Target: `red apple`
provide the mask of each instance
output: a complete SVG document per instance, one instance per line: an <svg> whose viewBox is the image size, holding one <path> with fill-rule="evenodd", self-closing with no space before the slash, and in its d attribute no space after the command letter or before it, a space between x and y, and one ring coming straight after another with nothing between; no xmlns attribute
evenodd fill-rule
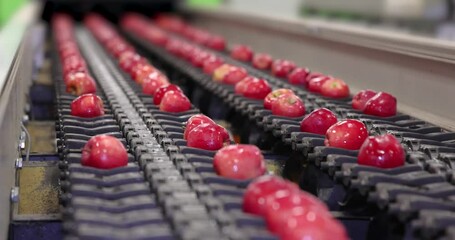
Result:
<svg viewBox="0 0 455 240"><path fill-rule="evenodd" d="M286 181L280 177L272 175L266 175L257 178L250 183L247 188L244 194L242 207L244 212L251 213L251 214L260 215L264 216L267 209L266 203L267 197L282 189L292 189L298 191L298 186L290 182Z"/></svg>
<svg viewBox="0 0 455 240"><path fill-rule="evenodd" d="M197 30L193 36L193 41L198 44L203 45L205 45L210 39L210 34L202 30Z"/></svg>
<svg viewBox="0 0 455 240"><path fill-rule="evenodd" d="M364 110L366 103L366 102L374 96L376 95L376 92L372 90L366 89L368 90L363 90L359 92L353 97L352 102L352 106L354 109L363 110Z"/></svg>
<svg viewBox="0 0 455 240"><path fill-rule="evenodd" d="M330 77L318 72L310 72L307 76L305 84L305 87L309 88L308 87L309 83L312 79L316 78L325 77L330 78Z"/></svg>
<svg viewBox="0 0 455 240"><path fill-rule="evenodd" d="M58 43L58 47L59 53L61 56L62 52L69 50L72 51L77 51L77 53L79 49L77 43L73 41L67 41L59 44Z"/></svg>
<svg viewBox="0 0 455 240"><path fill-rule="evenodd" d="M112 136L104 135L98 135L90 138L90 139L83 148L82 151L81 165L93 167L103 169L109 169L126 166L128 163L128 157L127 152L124 146L121 141L116 138Z"/></svg>
<svg viewBox="0 0 455 240"><path fill-rule="evenodd" d="M94 94L83 94L72 101L71 106L71 115L81 117L87 118L91 118L100 116L104 115L104 107L101 98Z"/></svg>
<svg viewBox="0 0 455 240"><path fill-rule="evenodd" d="M215 50L222 51L225 49L226 44L224 38L220 36L214 35L213 36L212 34L206 43L206 46L210 48Z"/></svg>
<svg viewBox="0 0 455 240"><path fill-rule="evenodd" d="M249 47L245 45L237 45L233 47L231 51L231 57L238 60L242 61L247 62L251 61L253 54L253 52L250 47Z"/></svg>
<svg viewBox="0 0 455 240"><path fill-rule="evenodd" d="M190 58L190 63L194 66L200 68L204 67L203 66L204 61L210 57L214 55L206 51L200 50L202 51L196 51Z"/></svg>
<svg viewBox="0 0 455 240"><path fill-rule="evenodd" d="M302 85L306 86L307 84L307 77L309 73L309 70L305 68L298 68L300 67L296 68L288 75L288 82L294 85Z"/></svg>
<svg viewBox="0 0 455 240"><path fill-rule="evenodd" d="M263 79L253 78L255 77L251 78L248 77L236 84L241 84L238 86L245 86L243 87L235 87L235 93L239 94L245 97L255 99L261 100L265 98L271 91L271 88L267 81ZM241 82L245 81L245 83Z"/></svg>
<svg viewBox="0 0 455 240"><path fill-rule="evenodd" d="M214 161L213 162L214 168L218 175L228 178L244 180L254 178L260 176L264 174L266 170L266 166L264 158L259 148L254 145L238 144L234 145L226 146L217 151L214 157Z"/></svg>
<svg viewBox="0 0 455 240"><path fill-rule="evenodd" d="M74 74L73 77L68 80L66 84L66 92L75 95L80 95L88 93L95 93L96 91L96 83L87 73L81 72L78 73Z"/></svg>
<svg viewBox="0 0 455 240"><path fill-rule="evenodd" d="M371 136L366 139L362 145L359 151L358 158L358 164L372 166L386 169L391 168L402 166L405 164L405 159L406 155L404 150L397 138L390 134L384 134L386 135L375 136Z"/></svg>
<svg viewBox="0 0 455 240"><path fill-rule="evenodd" d="M332 217L327 211L318 207L313 207L302 208L298 208L291 212L277 213L276 218L282 221L276 221L277 225L272 227L273 229L277 229L275 233L282 239L291 240L313 239L328 240L334 239L341 240L348 240L349 238L344 226L337 220Z"/></svg>
<svg viewBox="0 0 455 240"><path fill-rule="evenodd" d="M189 131L187 137L187 146L197 148L208 150L217 150L225 146L230 144L229 134L226 129L217 124L207 123L202 123Z"/></svg>
<svg viewBox="0 0 455 240"><path fill-rule="evenodd" d="M167 112L180 112L187 111L191 109L191 103L190 101L182 92L178 91L172 91L172 90L165 93L160 104L160 110Z"/></svg>
<svg viewBox="0 0 455 240"><path fill-rule="evenodd" d="M78 47L76 43L72 41L69 41L59 45L59 52L61 59L65 59L70 57L73 56L80 56L79 48Z"/></svg>
<svg viewBox="0 0 455 240"><path fill-rule="evenodd" d="M214 80L216 81L220 81L225 84L228 84L233 85L239 82L245 78L248 74L248 73L244 68L226 64L225 64L217 68L214 72Z"/></svg>
<svg viewBox="0 0 455 240"><path fill-rule="evenodd" d="M178 91L182 92L182 90L178 86L173 84L169 84L158 88L153 95L153 103L156 105L160 105L160 104L165 93L169 91Z"/></svg>
<svg viewBox="0 0 455 240"><path fill-rule="evenodd" d="M113 47L112 52L115 57L119 57L122 53L129 51L134 51L134 47L127 43L122 40L123 41L121 41Z"/></svg>
<svg viewBox="0 0 455 240"><path fill-rule="evenodd" d="M325 81L323 85L321 87L321 94L324 96L332 98L345 98L349 97L350 91L348 85L343 81L339 79L330 79L326 81Z"/></svg>
<svg viewBox="0 0 455 240"><path fill-rule="evenodd" d="M277 77L285 78L296 66L294 62L288 60L278 59L272 63L272 74Z"/></svg>
<svg viewBox="0 0 455 240"><path fill-rule="evenodd" d="M75 78L82 78L86 76L87 74L86 70L81 72L71 72L64 74L64 75L63 79L65 84L66 84L70 81Z"/></svg>
<svg viewBox="0 0 455 240"><path fill-rule="evenodd" d="M271 109L272 107L272 103L276 101L281 95L288 94L293 94L295 93L291 90L289 89L285 89L281 88L283 89L277 89L273 91L266 96L264 100L264 108L267 109Z"/></svg>
<svg viewBox="0 0 455 240"><path fill-rule="evenodd" d="M272 57L268 54L264 53L258 53L256 54L255 54L253 59L252 62L253 66L258 69L265 70L271 69L270 68L273 61Z"/></svg>
<svg viewBox="0 0 455 240"><path fill-rule="evenodd" d="M142 84L143 79L151 73L155 71L157 71L157 69L151 65L146 63L138 63L133 66L131 74L130 74L133 80L137 82L138 84Z"/></svg>
<svg viewBox="0 0 455 240"><path fill-rule="evenodd" d="M155 71L144 77L142 81L142 93L150 95L154 95L158 88L168 85L169 85L169 82L166 76L160 72L156 71Z"/></svg>
<svg viewBox="0 0 455 240"><path fill-rule="evenodd" d="M312 79L308 81L308 89L310 92L314 92L319 93L321 92L322 86L325 82L331 79L330 77L325 76L321 76Z"/></svg>
<svg viewBox="0 0 455 240"><path fill-rule="evenodd" d="M80 57L73 56L63 61L63 73L64 75L70 72L84 72L87 70L85 61Z"/></svg>
<svg viewBox="0 0 455 240"><path fill-rule="evenodd" d="M300 130L303 132L307 132L311 133L320 134L322 135L326 133L329 128L338 121L336 115L332 112L329 110L325 108L321 108L315 110L305 117L300 124Z"/></svg>
<svg viewBox="0 0 455 240"><path fill-rule="evenodd" d="M169 37L166 33L159 29L155 27L148 25L147 28L145 28L143 33L142 34L145 39L157 45L161 46L165 46L169 38Z"/></svg>
<svg viewBox="0 0 455 240"><path fill-rule="evenodd" d="M177 56L180 56L180 51L182 47L183 44L182 41L175 39L170 39L167 43L165 47L166 50L171 53Z"/></svg>
<svg viewBox="0 0 455 240"><path fill-rule="evenodd" d="M204 60L203 67L203 72L207 74L212 75L215 70L216 69L225 63L224 62L221 58L220 58L213 55L212 56Z"/></svg>
<svg viewBox="0 0 455 240"><path fill-rule="evenodd" d="M230 71L231 67L233 67L232 65L228 64L222 64L213 71L213 73L212 77L214 81L216 81L221 82L224 78L226 74Z"/></svg>
<svg viewBox="0 0 455 240"><path fill-rule="evenodd" d="M353 119L347 119L349 120L340 121L336 123L329 128L326 133L325 145L328 146L342 148L352 150L358 150L368 136L368 132L366 127L361 121Z"/></svg>
<svg viewBox="0 0 455 240"><path fill-rule="evenodd" d="M257 79L258 78L256 78L252 76L246 76L242 81L238 82L235 86L235 93L243 95L242 94L247 91L248 87L248 84L252 82Z"/></svg>
<svg viewBox="0 0 455 240"><path fill-rule="evenodd" d="M196 114L189 118L185 125L184 138L186 140L188 139L188 135L191 130L200 125L203 124L207 123L208 124L212 124L216 125L216 123L210 118L202 114Z"/></svg>
<svg viewBox="0 0 455 240"><path fill-rule="evenodd" d="M176 16L164 14L160 14L155 17L155 22L161 27L169 30L175 32L181 32L185 26L186 25L183 21L183 20Z"/></svg>
<svg viewBox="0 0 455 240"><path fill-rule="evenodd" d="M293 94L284 94L286 95L281 95L277 100L272 103L271 107L272 113L273 115L291 117L299 117L304 115L306 110L305 111L305 106L302 100L297 96Z"/></svg>
<svg viewBox="0 0 455 240"><path fill-rule="evenodd" d="M266 200L265 217L267 223L268 229L272 232L278 233L282 229L278 228L287 220L281 218L281 216L291 216L293 211L303 211L310 208L316 209L320 209L321 213L325 211L328 215L329 210L326 205L317 198L310 194L300 190L296 189L285 189L274 192L276 193L270 195Z"/></svg>
<svg viewBox="0 0 455 240"><path fill-rule="evenodd" d="M189 60L194 53L194 52L199 51L200 51L200 49L193 45L188 43L183 43L181 48L180 51L180 56L184 59Z"/></svg>
<svg viewBox="0 0 455 240"><path fill-rule="evenodd" d="M63 59L70 58L68 57L76 56L80 57L81 56L79 50L77 49L63 49L60 54L60 58Z"/></svg>
<svg viewBox="0 0 455 240"><path fill-rule="evenodd" d="M131 51L126 51L119 56L119 66L126 72L131 74L133 69L135 65L139 64L148 65L147 60L136 53Z"/></svg>
<svg viewBox="0 0 455 240"><path fill-rule="evenodd" d="M234 67L233 65L224 77L222 81L222 83L227 84L234 85L242 80L249 75L248 74L248 73L244 68L240 67Z"/></svg>
<svg viewBox="0 0 455 240"><path fill-rule="evenodd" d="M397 111L397 102L396 98L392 95L388 93L384 92L378 92L375 96L368 100L363 111L366 114L382 117L388 117L396 115Z"/></svg>

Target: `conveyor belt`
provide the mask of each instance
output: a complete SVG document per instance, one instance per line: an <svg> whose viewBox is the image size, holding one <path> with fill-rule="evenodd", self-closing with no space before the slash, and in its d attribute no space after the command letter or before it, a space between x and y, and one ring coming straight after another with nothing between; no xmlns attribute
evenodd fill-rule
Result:
<svg viewBox="0 0 455 240"><path fill-rule="evenodd" d="M351 109L347 101L337 101L326 99L289 84L282 79L275 78L248 65L231 59L224 53L216 53L227 62L246 68L251 75L267 79L275 88L282 87L290 88L305 101L308 112L320 107L329 108L337 114L339 119L350 118L360 119L366 124L371 134L391 133L400 139L407 152L406 165L398 168L387 170L357 165L357 151L325 147L323 143L324 136L299 132L299 123L302 118L290 118L273 116L270 111L263 109L261 101L251 100L235 94L232 87L214 82L199 69L193 67L188 63L168 53L163 49L144 40L134 33L126 31L125 35L157 59L165 63L169 69L180 72L184 76L193 81L210 93L222 99L227 107L234 109L254 122L266 132L284 143L295 152L301 154L301 164L307 166L303 175L303 187L311 191L327 202L332 210L338 210L360 216L367 213L379 214L384 211L402 223L409 223L412 219L416 219L406 234L420 238L431 239L440 236L451 226L455 226L453 218L441 215L440 211L447 211L453 214L455 205L453 195L455 190L453 172L455 145L455 133L446 131L436 126L403 114L388 118L380 118L367 115ZM389 222L372 223L370 228L384 229ZM374 237L384 239L395 233L384 232ZM437 224L439 218L445 224ZM432 218L430 224L426 220ZM370 203L374 206L372 211Z"/></svg>
<svg viewBox="0 0 455 240"><path fill-rule="evenodd" d="M77 40L89 67L98 84L98 94L105 102L106 116L90 119L80 119L69 115L69 104L74 97L65 93L58 56L54 52L54 77L56 82L59 117L57 127L59 139L59 151L61 156L62 182L64 214L64 228L67 239L246 239L277 239L266 231L263 219L243 213L241 209L241 198L248 181L229 180L216 175L211 164L214 152L187 147L182 134L182 125L193 113L200 113L196 107L184 113L174 114L161 112L152 103L151 98L140 93L140 88L128 77L122 73L102 48L85 28L82 27L76 31ZM109 170L99 170L79 165L80 150L89 137L98 134L108 134L118 137L129 149L129 164L125 167Z"/></svg>

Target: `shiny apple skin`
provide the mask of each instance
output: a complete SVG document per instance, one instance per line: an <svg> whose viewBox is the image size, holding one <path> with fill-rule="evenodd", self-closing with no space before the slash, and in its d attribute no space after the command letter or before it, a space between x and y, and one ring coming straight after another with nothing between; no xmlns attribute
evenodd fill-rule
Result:
<svg viewBox="0 0 455 240"><path fill-rule="evenodd" d="M225 138L228 134L226 129L216 124L208 123L203 123L193 128L188 134L187 137L187 146L201 149L215 151L213 150L218 150L227 145L230 144L230 140Z"/></svg>
<svg viewBox="0 0 455 240"><path fill-rule="evenodd" d="M247 62L251 61L253 56L253 52L250 47L249 47L245 45L237 45L233 47L231 51L231 57L235 59L240 61Z"/></svg>
<svg viewBox="0 0 455 240"><path fill-rule="evenodd" d="M273 62L271 67L272 73L274 76L282 78L286 78L291 71L296 67L295 63L291 61L282 59L278 59Z"/></svg>
<svg viewBox="0 0 455 240"><path fill-rule="evenodd" d="M325 81L323 85L321 87L321 95L331 98L345 98L349 97L350 93L350 90L348 85L343 81L339 79L330 79L326 81Z"/></svg>
<svg viewBox="0 0 455 240"><path fill-rule="evenodd" d="M266 171L266 166L264 158L259 148L254 145L238 144L223 147L222 149L218 150L214 157L214 168L218 175L228 178L234 179L245 180L254 178L263 175Z"/></svg>
<svg viewBox="0 0 455 240"><path fill-rule="evenodd" d="M191 109L191 103L190 101L182 92L178 91L172 91L172 90L165 93L160 104L160 109L161 111L178 113L178 112L182 112L187 111Z"/></svg>
<svg viewBox="0 0 455 240"><path fill-rule="evenodd" d="M316 109L305 117L301 122L300 125L300 130L303 132L307 132L317 134L324 135L330 127L334 124L338 122L336 115L331 111L329 109L323 108L319 108L321 109Z"/></svg>
<svg viewBox="0 0 455 240"><path fill-rule="evenodd" d="M169 91L177 91L184 92L178 86L173 84L168 84L170 85L165 85L158 88L155 92L153 96L153 103L156 105L160 105L160 104L165 93Z"/></svg>
<svg viewBox="0 0 455 240"><path fill-rule="evenodd" d="M216 125L216 123L210 118L202 114L196 114L189 118L185 125L184 138L186 140L188 139L188 135L191 130L200 125L203 124L207 123L208 124L212 124Z"/></svg>
<svg viewBox="0 0 455 240"><path fill-rule="evenodd" d="M231 67L222 80L222 83L232 85L234 85L242 80L249 75L248 74L248 73L244 68L240 67Z"/></svg>
<svg viewBox="0 0 455 240"><path fill-rule="evenodd" d="M271 67L273 61L272 57L268 54L264 53L258 53L254 55L252 62L253 67L254 67L261 70L269 70Z"/></svg>
<svg viewBox="0 0 455 240"><path fill-rule="evenodd" d="M399 167L404 165L405 163L406 154L404 149L400 143L397 138L390 134L384 134L386 135L375 136L371 136L367 138L361 147L359 151L358 158L358 164L363 165L372 166L380 168L387 169Z"/></svg>
<svg viewBox="0 0 455 240"><path fill-rule="evenodd" d="M142 83L142 92L145 94L150 95L154 95L157 90L161 87L166 86L170 84L169 81L165 75L160 72L156 71L155 71L143 78Z"/></svg>
<svg viewBox="0 0 455 240"><path fill-rule="evenodd" d="M270 110L272 107L272 103L276 101L281 95L288 94L294 94L294 93L291 89L287 89L281 88L282 89L278 89L274 90L270 93L264 98L264 108Z"/></svg>
<svg viewBox="0 0 455 240"><path fill-rule="evenodd" d="M240 86L244 86L242 87L235 87L236 93L248 98L262 100L269 94L272 90L270 86L267 81L263 79L253 78L252 79L248 78L244 78L243 80L239 82ZM243 84L242 81L247 81Z"/></svg>
<svg viewBox="0 0 455 240"><path fill-rule="evenodd" d="M298 190L298 186L292 183L286 181L280 177L272 175L266 175L257 178L250 183L247 188L244 194L243 199L242 208L244 212L253 214L258 215L264 216L266 212L266 201L267 197L276 192L283 189L293 189Z"/></svg>
<svg viewBox="0 0 455 240"><path fill-rule="evenodd" d="M71 106L71 115L86 118L91 118L100 116L104 115L104 107L103 102L100 97L94 94L83 94L72 101Z"/></svg>
<svg viewBox="0 0 455 240"><path fill-rule="evenodd" d="M289 117L300 117L304 115L306 110L303 102L298 96L291 94L284 94L286 95L282 95L275 101L272 104L271 110L273 115Z"/></svg>
<svg viewBox="0 0 455 240"><path fill-rule="evenodd" d="M283 189L285 190L280 190L269 196L266 201L266 209L264 217L265 217L268 228L271 232L278 233L281 231L280 225L286 221L286 220L276 216L287 216L292 215L292 212L298 210L302 210L311 208L316 209L320 209L320 212L324 212L328 213L329 209L322 201L310 194L300 190L296 189Z"/></svg>
<svg viewBox="0 0 455 240"><path fill-rule="evenodd" d="M299 67L297 68L296 68L287 76L288 80L288 82L294 85L301 85L306 86L307 84L307 78L310 72L308 69Z"/></svg>
<svg viewBox="0 0 455 240"><path fill-rule="evenodd" d="M306 208L295 209L291 213L287 212L279 212L275 217L283 221L277 221L277 225L272 228L277 229L277 233L280 239L293 240L311 239L312 240L330 240L334 239L341 240L348 240L349 238L345 228L340 222L332 217L329 212L318 207L310 207Z"/></svg>
<svg viewBox="0 0 455 240"><path fill-rule="evenodd" d="M96 89L96 84L94 80L86 73L78 73L74 75L74 77L69 79L66 84L66 92L75 95L79 96L83 94L91 93L95 93L97 88Z"/></svg>
<svg viewBox="0 0 455 240"><path fill-rule="evenodd" d="M212 35L208 40L205 45L210 48L218 51L222 51L225 50L226 46L226 43L224 38L220 36L214 35Z"/></svg>
<svg viewBox="0 0 455 240"><path fill-rule="evenodd" d="M202 67L203 68L203 72L207 74L212 75L216 68L217 68L224 64L224 62L222 59L215 56L212 56L206 59L205 60Z"/></svg>
<svg viewBox="0 0 455 240"><path fill-rule="evenodd" d="M352 108L363 111L368 100L372 98L372 97L376 95L376 92L372 90L367 89L359 92L353 97L352 102Z"/></svg>
<svg viewBox="0 0 455 240"><path fill-rule="evenodd" d="M327 146L341 148L351 150L358 150L368 136L368 132L366 127L361 121L353 119L346 120L340 121L333 125L327 130L326 134L325 145Z"/></svg>
<svg viewBox="0 0 455 240"><path fill-rule="evenodd" d="M312 79L308 81L308 85L307 89L311 92L320 93L322 88L323 84L329 80L330 80L330 78L326 76L320 76L322 77L317 77Z"/></svg>
<svg viewBox="0 0 455 240"><path fill-rule="evenodd" d="M377 116L382 117L388 117L395 116L397 113L397 102L396 98L392 95L388 93L384 92L379 92L374 96L368 100L363 111L365 114Z"/></svg>
<svg viewBox="0 0 455 240"><path fill-rule="evenodd" d="M106 135L98 135L91 138L90 139L83 148L82 151L81 165L86 166L102 169L111 169L126 166L128 163L128 157L127 152L124 146L121 141L114 137Z"/></svg>

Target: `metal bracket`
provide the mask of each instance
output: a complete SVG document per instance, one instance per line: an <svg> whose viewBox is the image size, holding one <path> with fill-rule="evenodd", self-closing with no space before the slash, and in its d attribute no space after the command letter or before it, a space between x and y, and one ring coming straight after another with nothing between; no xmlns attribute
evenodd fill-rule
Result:
<svg viewBox="0 0 455 240"><path fill-rule="evenodd" d="M19 187L12 187L11 190L10 198L13 203L15 203L19 202Z"/></svg>
<svg viewBox="0 0 455 240"><path fill-rule="evenodd" d="M27 124L29 122L30 118L26 113L25 115L23 115L22 119L22 123L25 124ZM29 106L25 108L25 111L28 112L30 111L30 107L28 103L27 104L26 106Z"/></svg>
<svg viewBox="0 0 455 240"><path fill-rule="evenodd" d="M23 159L21 158L17 158L15 162L15 166L16 168L21 169L23 165Z"/></svg>
<svg viewBox="0 0 455 240"><path fill-rule="evenodd" d="M20 137L19 140L19 149L21 150L25 149L26 135L25 131L21 131Z"/></svg>

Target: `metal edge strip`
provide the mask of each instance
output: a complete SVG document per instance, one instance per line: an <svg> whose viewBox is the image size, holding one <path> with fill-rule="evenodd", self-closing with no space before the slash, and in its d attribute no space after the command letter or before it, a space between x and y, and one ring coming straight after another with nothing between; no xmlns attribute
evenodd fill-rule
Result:
<svg viewBox="0 0 455 240"><path fill-rule="evenodd" d="M316 19L268 16L256 13L248 12L240 12L227 8L208 9L198 8L182 7L183 11L190 14L195 14L210 18L230 21L245 25L252 25L276 31L294 34L309 36L331 41L401 54L449 63L455 64L455 43L450 41L398 32L376 29L371 29L364 26L355 25L347 23L337 23L329 21L317 20Z"/></svg>

